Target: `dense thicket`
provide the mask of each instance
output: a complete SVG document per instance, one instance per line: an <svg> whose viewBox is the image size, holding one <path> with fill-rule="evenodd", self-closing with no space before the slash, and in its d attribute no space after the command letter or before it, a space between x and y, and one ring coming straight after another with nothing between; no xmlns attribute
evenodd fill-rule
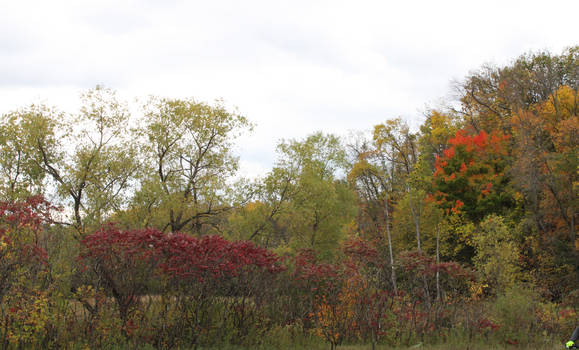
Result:
<svg viewBox="0 0 579 350"><path fill-rule="evenodd" d="M257 180L237 178L238 158L233 151L236 138L253 128L245 117L226 109L220 102L212 105L190 99L150 98L137 116L112 91L101 86L83 93L80 111L70 115L46 106L32 105L2 116L0 128L0 348L33 347L73 348L82 344L106 348L116 345L163 348L213 346L226 343L250 346L308 343L317 336L335 347L344 342L399 345L417 342L475 341L528 342L562 337L578 323L579 240L577 236L579 195L579 47L574 46L557 55L545 52L523 55L505 67L483 66L456 85L458 97L452 108L428 110L420 130L411 130L402 118L391 119L347 141L318 131L302 140L282 140L277 147L278 159L272 170Z"/></svg>

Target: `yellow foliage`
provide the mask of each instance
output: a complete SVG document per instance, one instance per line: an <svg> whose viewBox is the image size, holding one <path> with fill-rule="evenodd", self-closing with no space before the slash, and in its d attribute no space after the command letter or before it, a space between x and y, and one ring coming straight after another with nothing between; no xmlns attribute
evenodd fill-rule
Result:
<svg viewBox="0 0 579 350"><path fill-rule="evenodd" d="M14 344L25 343L30 343L39 338L44 334L46 326L49 320L49 299L46 292L36 292L26 295L19 291L7 298L6 303L8 307L8 313L3 325L7 330L7 338L9 342Z"/></svg>
<svg viewBox="0 0 579 350"><path fill-rule="evenodd" d="M470 286L469 290L470 288L471 299L474 300L480 300L483 296L485 292L485 290L489 288L489 285L485 283L475 282L473 282Z"/></svg>
<svg viewBox="0 0 579 350"><path fill-rule="evenodd" d="M315 313L311 314L316 322L316 328L313 330L315 335L324 339L333 344L340 344L346 336L360 336L356 321L356 307L361 295L361 292L368 288L367 281L354 277L347 280L341 291L337 294L336 298L330 301L325 295L318 299L315 306Z"/></svg>

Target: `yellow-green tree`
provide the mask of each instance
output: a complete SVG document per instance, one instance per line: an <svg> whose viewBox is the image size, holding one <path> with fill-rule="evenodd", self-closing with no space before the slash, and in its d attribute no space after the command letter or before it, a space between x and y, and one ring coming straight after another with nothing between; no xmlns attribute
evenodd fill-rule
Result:
<svg viewBox="0 0 579 350"><path fill-rule="evenodd" d="M126 105L119 101L112 90L98 86L81 94L81 107L78 112L71 114L61 113L43 106L31 106L9 114L1 127L11 131L3 136L2 144L13 148L12 152L2 154L2 169L12 175L7 179L9 192L18 193L26 183L27 193L36 192L44 194L53 202L64 206L66 216L62 222L73 227L78 235L82 236L87 230L87 226L94 226L106 221L112 213L121 209L126 203L130 186L136 173L135 150L126 126L129 120L129 114Z"/></svg>
<svg viewBox="0 0 579 350"><path fill-rule="evenodd" d="M519 280L520 274L520 270L518 262L520 257L519 246L512 228L512 223L508 223L503 217L495 215L489 215L481 222L479 228L473 233L473 244L475 248L475 254L473 262L480 276L479 282L485 285L496 294L502 294L511 287Z"/></svg>
<svg viewBox="0 0 579 350"><path fill-rule="evenodd" d="M347 182L339 178L338 171L344 171L346 165L345 152L339 139L335 136L319 132L309 136L303 140L283 140L277 147L279 157L273 169L257 187L256 201L249 204L231 218L234 225L231 229L234 236L252 240L270 247L285 247L294 251L304 248L313 249L319 253L322 258L331 258L337 252L340 242L345 236L347 226L352 220L355 214L354 194Z"/></svg>
<svg viewBox="0 0 579 350"><path fill-rule="evenodd" d="M233 141L244 132L251 129L251 125L244 116L228 111L221 102L211 105L190 99L175 99L153 98L145 107L145 116L138 128L144 172L129 212L130 216L137 216L133 220L144 227L151 226L157 227L165 231L184 231L200 234L211 225L214 218L231 207L226 199L227 183L238 169L238 157L233 154Z"/></svg>

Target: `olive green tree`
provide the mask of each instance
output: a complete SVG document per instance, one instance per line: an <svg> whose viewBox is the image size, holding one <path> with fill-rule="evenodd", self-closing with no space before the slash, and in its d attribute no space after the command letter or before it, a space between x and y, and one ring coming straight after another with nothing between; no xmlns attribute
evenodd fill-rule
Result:
<svg viewBox="0 0 579 350"><path fill-rule="evenodd" d="M213 225L216 217L231 208L227 195L228 182L238 171L238 159L233 152L234 140L243 133L251 130L252 126L244 116L227 110L221 101L211 105L190 99L175 99L153 98L145 106L144 117L137 129L140 139L141 161L144 169L139 186L129 211L138 221L138 225L158 227L164 231L184 231L200 234L209 226Z"/></svg>

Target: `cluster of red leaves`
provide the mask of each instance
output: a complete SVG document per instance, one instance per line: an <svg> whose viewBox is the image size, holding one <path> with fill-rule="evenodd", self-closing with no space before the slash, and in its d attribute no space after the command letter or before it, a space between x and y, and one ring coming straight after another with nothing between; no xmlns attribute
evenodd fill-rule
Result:
<svg viewBox="0 0 579 350"><path fill-rule="evenodd" d="M108 224L102 227L94 233L86 236L82 241L82 245L88 248L80 257L105 257L112 252L124 252L129 255L133 255L139 252L148 251L148 255L153 256L160 251L163 246L164 236L160 231L153 229L119 230L113 225Z"/></svg>
<svg viewBox="0 0 579 350"><path fill-rule="evenodd" d="M478 135L468 135L465 130L458 130L455 137L449 140L449 144L454 145L451 148L459 146L465 146L468 153L469 152L473 152L482 153L492 151L495 153L503 153L504 151L502 144L505 140L509 139L509 135L503 134L499 134L494 132L489 136L485 131L481 131Z"/></svg>
<svg viewBox="0 0 579 350"><path fill-rule="evenodd" d="M277 273L284 269L278 256L264 248L256 246L250 242L245 241L235 242L230 242L219 236L206 236L199 238L178 233L167 237L164 241L164 253L166 260L161 266L164 272L172 277L202 280L209 278L216 278L237 276L243 269L254 267L270 273Z"/></svg>
<svg viewBox="0 0 579 350"><path fill-rule="evenodd" d="M370 264L375 265L383 265L385 262L383 256L381 256L375 246L369 242L360 238L352 238L345 242L344 247L344 253L356 261L364 263L366 265Z"/></svg>
<svg viewBox="0 0 579 350"><path fill-rule="evenodd" d="M160 231L153 229L121 230L112 225L105 225L92 234L86 236L81 242L85 249L79 254L79 258L82 262L88 259L96 259L102 264L116 264L122 261L125 265L132 260L135 263L146 261L149 262L155 262L160 260L165 242L165 235Z"/></svg>
<svg viewBox="0 0 579 350"><path fill-rule="evenodd" d="M33 231L39 231L42 224L49 223L51 220L50 211L57 209L54 207L41 196L33 196L21 202L0 202L0 216L2 225L0 227L0 235L4 234L8 228L27 228Z"/></svg>
<svg viewBox="0 0 579 350"><path fill-rule="evenodd" d="M472 271L465 268L456 262L444 262L436 264L436 270L437 270L453 278L461 280L465 280L474 281L475 277Z"/></svg>
<svg viewBox="0 0 579 350"><path fill-rule="evenodd" d="M101 264L128 265L136 267L144 263L160 267L157 272L178 279L195 279L201 281L208 278L217 279L223 277L235 276L243 269L249 267L255 267L271 273L276 273L284 269L278 256L264 248L258 247L249 242L230 242L218 236L194 237L179 233L167 235L156 229L121 230L112 225L106 225L96 232L85 237L81 242L85 249L79 257L82 262L88 259L97 259Z"/></svg>
<svg viewBox="0 0 579 350"><path fill-rule="evenodd" d="M401 266L405 272L417 272L421 274L429 276L434 274L437 269L436 263L433 258L426 255L420 252L416 251L409 251L401 254L399 258Z"/></svg>
<svg viewBox="0 0 579 350"><path fill-rule="evenodd" d="M500 324L495 323L490 320L486 318L482 318L477 321L476 326L479 332L482 333L485 331L494 331L498 330L501 326Z"/></svg>
<svg viewBox="0 0 579 350"><path fill-rule="evenodd" d="M293 281L296 286L302 289L307 290L314 294L320 293L325 291L338 290L338 286L343 280L343 269L339 266L334 264L319 262L317 260L315 251L308 249L303 249L296 255L294 263L295 263L293 274Z"/></svg>
<svg viewBox="0 0 579 350"><path fill-rule="evenodd" d="M390 332L393 321L387 319L387 315L391 312L395 301L400 296L393 291L383 290L376 290L370 293L360 293L357 303L362 312L360 326L366 330L372 330L379 336L385 336Z"/></svg>
<svg viewBox="0 0 579 350"><path fill-rule="evenodd" d="M460 173L465 173L469 167L473 165L476 157L479 157L489 153L496 154L506 154L504 143L509 137L508 135L502 135L494 133L489 136L485 131L481 131L478 135L468 135L465 130L458 130L455 136L448 141L451 147L443 151L443 157L435 155L435 177L446 173L444 168L448 166L450 159L454 158L460 148L470 155L466 162L460 163ZM451 176L456 174L452 173Z"/></svg>
<svg viewBox="0 0 579 350"><path fill-rule="evenodd" d="M469 211L476 207L479 201L484 200L494 191L501 191L494 186L502 181L503 176L504 160L507 153L507 145L508 135L497 133L488 134L482 130L479 134L470 135L464 130L459 130L454 137L449 140L450 147L443 151L442 156L435 156L435 169L433 178L436 191L428 199L445 208L448 214L453 213L457 214L464 210Z"/></svg>
<svg viewBox="0 0 579 350"><path fill-rule="evenodd" d="M399 258L400 263L404 271L413 273L429 277L434 275L438 272L455 279L466 280L473 280L474 278L471 272L455 262L446 262L436 263L435 259L421 252L415 251L411 251L402 253Z"/></svg>
<svg viewBox="0 0 579 350"><path fill-rule="evenodd" d="M0 242L18 250L18 254L23 261L34 261L43 263L47 263L47 255L46 251L38 246L39 235L42 225L47 224L51 222L50 212L57 209L54 207L41 196L33 196L22 202L0 202Z"/></svg>
<svg viewBox="0 0 579 350"><path fill-rule="evenodd" d="M572 309L563 309L559 311L559 318L564 319L568 318L572 318L576 316L576 314L574 310Z"/></svg>

